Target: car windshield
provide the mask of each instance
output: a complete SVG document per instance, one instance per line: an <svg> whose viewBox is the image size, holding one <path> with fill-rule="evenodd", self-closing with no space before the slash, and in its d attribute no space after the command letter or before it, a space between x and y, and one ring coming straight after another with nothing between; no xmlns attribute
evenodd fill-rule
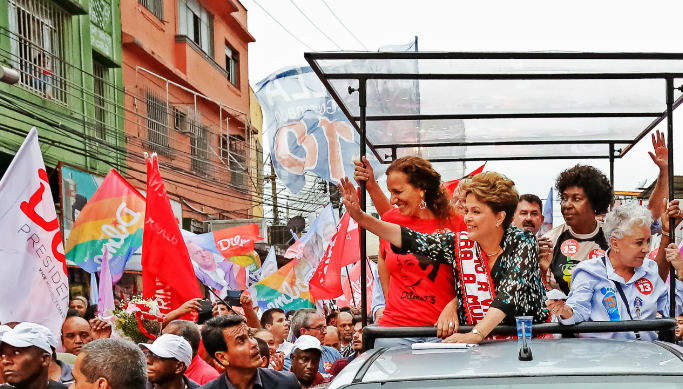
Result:
<svg viewBox="0 0 683 389"><path fill-rule="evenodd" d="M645 376L641 375L619 376L602 375L600 376L558 376L487 378L465 379L417 380L413 381L389 382L382 385L382 389L406 388L437 389L453 388L462 389L547 389L550 384L554 389L675 389L683 388L683 379L679 376Z"/></svg>

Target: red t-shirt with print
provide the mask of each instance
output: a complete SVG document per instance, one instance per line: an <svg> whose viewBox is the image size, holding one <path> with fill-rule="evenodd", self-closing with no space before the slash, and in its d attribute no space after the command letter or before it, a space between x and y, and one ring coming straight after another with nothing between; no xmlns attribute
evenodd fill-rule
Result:
<svg viewBox="0 0 683 389"><path fill-rule="evenodd" d="M410 254L406 255L397 255L391 249L389 242L380 240L380 255L385 258L386 267L390 277L390 283L386 301L385 311L378 326L394 327L407 326L433 326L437 321L443 309L455 296L455 284L452 266L438 263L427 257ZM382 216L382 220L403 226L422 233L435 233L438 229L436 219L420 219L402 216L396 207ZM442 228L454 232L466 230L462 216L455 216Z"/></svg>

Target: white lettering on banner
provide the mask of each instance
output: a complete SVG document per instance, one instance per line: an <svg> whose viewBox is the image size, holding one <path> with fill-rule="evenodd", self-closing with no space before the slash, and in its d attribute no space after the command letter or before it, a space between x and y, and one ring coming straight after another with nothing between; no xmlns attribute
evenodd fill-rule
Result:
<svg viewBox="0 0 683 389"><path fill-rule="evenodd" d="M316 113L320 115L331 115L337 112L338 107L333 100L329 100L319 104L300 105L295 107L291 107L286 110L279 108L278 111L273 112L276 123L286 123L300 119L308 111Z"/></svg>
<svg viewBox="0 0 683 389"><path fill-rule="evenodd" d="M148 217L145 223L145 228L149 228L156 233L162 236L166 240L174 245L176 245L178 242L176 237L172 235L167 235L167 231L163 227L158 225L151 217Z"/></svg>
<svg viewBox="0 0 683 389"><path fill-rule="evenodd" d="M301 68L296 68L297 74L295 77L301 89L301 92L295 92L290 95L281 84L279 79L275 79L269 82L265 86L265 90L268 101L268 105L272 106L275 104L273 100L274 98L279 96L286 102L314 98L324 98L328 96L328 94L324 86L315 76L311 71L307 73L311 78L319 87L319 91L315 91L309 86L305 85L303 69ZM313 95L309 94L309 90L313 90Z"/></svg>
<svg viewBox="0 0 683 389"><path fill-rule="evenodd" d="M170 287L156 278L156 287L155 294L158 305L160 310L162 314L168 313L171 309L171 291Z"/></svg>
<svg viewBox="0 0 683 389"><path fill-rule="evenodd" d="M116 254L126 239L130 234L127 227L131 227L137 223L141 216L141 213L135 212L127 208L126 202L122 202L117 209L115 227L108 224L102 225L102 231L110 237L105 244L108 252L112 255ZM94 257L94 262L98 265L97 270L100 271L103 258L101 254ZM123 219L123 212L133 217L131 221L127 222ZM110 264L110 266L115 266L115 262Z"/></svg>
<svg viewBox="0 0 683 389"><path fill-rule="evenodd" d="M238 247L242 247L246 244L252 240L246 239L241 239L240 235L236 235L231 238L222 239L217 241L218 247L220 251L224 251L228 250L233 247L237 246Z"/></svg>
<svg viewBox="0 0 683 389"><path fill-rule="evenodd" d="M158 177L160 178L154 177L153 177L151 182L149 183L148 187L148 191L152 190L156 192L159 196L166 196L166 191L160 176Z"/></svg>
<svg viewBox="0 0 683 389"><path fill-rule="evenodd" d="M267 309L274 308L280 308L292 302L293 300L298 299L305 293L309 291L308 286L300 283L298 280L292 285L284 281L279 291L281 294L271 302L267 304Z"/></svg>

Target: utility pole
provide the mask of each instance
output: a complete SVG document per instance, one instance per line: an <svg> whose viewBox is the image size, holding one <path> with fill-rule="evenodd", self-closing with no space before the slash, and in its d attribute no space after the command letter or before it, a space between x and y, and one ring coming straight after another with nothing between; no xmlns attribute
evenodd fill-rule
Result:
<svg viewBox="0 0 683 389"><path fill-rule="evenodd" d="M272 159L272 155L270 156L271 162L271 175L264 178L271 180L272 198L272 203L274 219L273 225L279 225L279 220L277 200L276 176L274 167Z"/></svg>

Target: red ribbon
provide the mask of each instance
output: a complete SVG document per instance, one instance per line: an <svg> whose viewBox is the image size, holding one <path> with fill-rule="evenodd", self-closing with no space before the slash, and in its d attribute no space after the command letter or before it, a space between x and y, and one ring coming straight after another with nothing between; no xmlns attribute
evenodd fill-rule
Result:
<svg viewBox="0 0 683 389"><path fill-rule="evenodd" d="M164 316L157 316L144 312L140 311L136 311L135 314L137 321L137 326L141 333L153 341L157 339L157 336L149 333L143 326L142 319L146 319L155 320L161 323L164 321Z"/></svg>

